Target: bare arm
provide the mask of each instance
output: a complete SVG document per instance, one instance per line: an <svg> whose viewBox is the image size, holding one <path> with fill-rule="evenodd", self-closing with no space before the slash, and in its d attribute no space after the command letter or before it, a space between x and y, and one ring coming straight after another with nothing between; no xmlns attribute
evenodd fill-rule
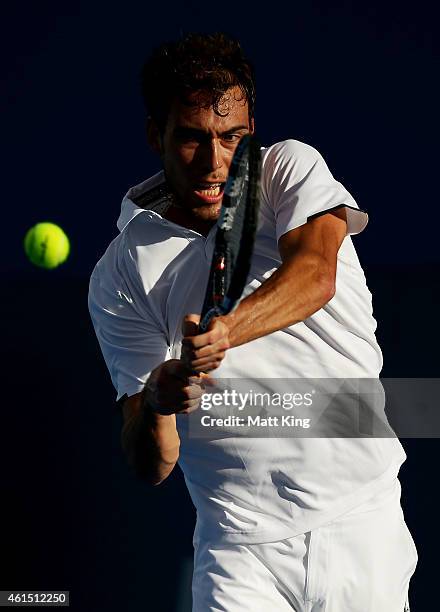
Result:
<svg viewBox="0 0 440 612"><path fill-rule="evenodd" d="M146 383L143 391L128 398L123 405L123 414L124 420L121 437L121 443L129 463L135 470L138 476L151 484L156 485L164 481L172 471L179 457L180 441L176 426L176 413L187 414L197 409L203 391L201 381L205 375L193 376L181 360L172 359L163 363L153 370ZM196 325L185 322L184 333L195 333Z"/></svg>
<svg viewBox="0 0 440 612"><path fill-rule="evenodd" d="M135 469L137 475L151 484L159 484L168 477L177 462L179 455L180 440L177 432L175 415L162 415L155 412L145 405L145 399L143 393L139 393L128 398L123 405L123 415L124 421L121 436L121 442L129 464Z"/></svg>
<svg viewBox="0 0 440 612"><path fill-rule="evenodd" d="M180 442L176 427L175 413L189 413L196 409L203 391L196 378L190 376L192 372L207 372L219 366L227 349L253 340L303 320L325 305L334 296L336 271L337 253L346 234L346 223L343 211L318 216L306 224L282 236L278 244L283 264L255 292L242 301L234 312L214 320L206 333L197 335L198 315L189 315L184 322L184 335L182 360L170 360L162 364L152 372L143 392L128 399L124 405L124 425L122 433L122 443L130 463L141 477L154 484L160 484L172 471L178 459Z"/></svg>
<svg viewBox="0 0 440 612"><path fill-rule="evenodd" d="M279 248L282 264L257 290L242 301L234 312L217 319L209 332L184 339L184 359L195 371L208 371L217 367L223 358L226 350L294 324L307 318L326 304L334 295L336 274L337 254L347 231L344 209L342 209L316 217L305 224L283 235L279 241Z"/></svg>
<svg viewBox="0 0 440 612"><path fill-rule="evenodd" d="M321 308L334 296L335 288L337 253L346 234L346 221L332 214L327 214L316 218L300 227L285 234L279 239L279 249L283 264L255 292L242 301L236 310L222 318L230 330L229 337L230 347L237 346L304 320Z"/></svg>

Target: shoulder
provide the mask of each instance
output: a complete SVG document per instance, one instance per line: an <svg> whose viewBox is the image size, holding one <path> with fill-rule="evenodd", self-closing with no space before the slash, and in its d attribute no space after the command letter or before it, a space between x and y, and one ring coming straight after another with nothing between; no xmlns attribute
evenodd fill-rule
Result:
<svg viewBox="0 0 440 612"><path fill-rule="evenodd" d="M301 141L293 139L288 139L276 143L268 147L262 147L262 163L263 167L266 171L275 170L282 166L289 164L293 166L306 165L310 166L323 157L315 147Z"/></svg>
<svg viewBox="0 0 440 612"><path fill-rule="evenodd" d="M103 292L105 293L109 288L113 288L120 284L121 280L121 253L123 253L123 243L125 238L124 234L120 234L112 240L105 251L95 265L90 276L89 285L89 300Z"/></svg>
<svg viewBox="0 0 440 612"><path fill-rule="evenodd" d="M270 199L289 189L293 188L299 184L312 174L320 173L325 163L319 151L314 147L306 143L293 139L289 139L274 144L269 147L262 149L262 164L261 181L263 192Z"/></svg>

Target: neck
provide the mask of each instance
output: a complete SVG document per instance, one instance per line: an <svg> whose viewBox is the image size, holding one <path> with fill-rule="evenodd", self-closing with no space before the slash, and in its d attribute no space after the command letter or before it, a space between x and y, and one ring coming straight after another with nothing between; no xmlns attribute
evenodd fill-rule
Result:
<svg viewBox="0 0 440 612"><path fill-rule="evenodd" d="M202 219L196 216L190 211L175 204L171 204L164 216L167 220L197 232L206 237L216 221Z"/></svg>

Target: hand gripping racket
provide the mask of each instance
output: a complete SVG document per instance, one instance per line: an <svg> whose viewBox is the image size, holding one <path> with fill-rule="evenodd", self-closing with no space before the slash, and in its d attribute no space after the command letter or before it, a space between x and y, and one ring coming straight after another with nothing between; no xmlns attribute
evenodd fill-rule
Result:
<svg viewBox="0 0 440 612"><path fill-rule="evenodd" d="M245 286L250 267L258 218L260 194L260 182L261 162L260 145L253 135L247 134L240 140L234 155L225 187L221 211L217 224L213 257L199 327L200 332L205 332L212 318L229 313L240 298Z"/></svg>

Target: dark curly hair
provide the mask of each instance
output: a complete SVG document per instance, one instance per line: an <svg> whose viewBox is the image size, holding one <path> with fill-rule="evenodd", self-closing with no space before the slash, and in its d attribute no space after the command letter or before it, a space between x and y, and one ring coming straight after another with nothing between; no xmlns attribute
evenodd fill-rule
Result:
<svg viewBox="0 0 440 612"><path fill-rule="evenodd" d="M188 104L204 107L211 106L220 117L228 113L222 113L219 106L223 96L228 89L235 86L239 87L244 99L248 102L249 118L253 119L255 104L255 81L254 70L250 62L244 56L239 42L222 33L203 34L191 33L180 40L166 43L155 49L143 68L141 74L141 86L142 94L147 111L163 134L172 104L176 98ZM189 94L201 93L197 96L189 102Z"/></svg>

